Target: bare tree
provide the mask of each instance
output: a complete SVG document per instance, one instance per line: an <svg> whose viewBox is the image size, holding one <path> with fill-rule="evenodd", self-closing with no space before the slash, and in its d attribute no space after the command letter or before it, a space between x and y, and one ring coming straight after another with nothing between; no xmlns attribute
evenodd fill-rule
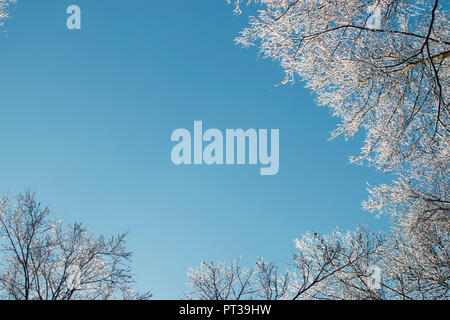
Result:
<svg viewBox="0 0 450 320"><path fill-rule="evenodd" d="M50 221L50 209L41 205L35 198L35 194L28 191L24 194L15 195L11 200L7 195L0 200L0 294L3 298L10 299L30 300L109 299L119 298L128 299L146 299L150 297L149 293L138 294L131 288L134 282L129 265L131 254L125 247L125 233L109 238L102 236L96 237L80 224L76 223L65 226L61 221Z"/></svg>

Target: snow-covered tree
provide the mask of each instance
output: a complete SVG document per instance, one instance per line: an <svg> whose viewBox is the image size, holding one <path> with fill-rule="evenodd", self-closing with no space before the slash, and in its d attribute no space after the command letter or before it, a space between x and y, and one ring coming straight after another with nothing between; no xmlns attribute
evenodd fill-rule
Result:
<svg viewBox="0 0 450 320"><path fill-rule="evenodd" d="M244 29L237 42L247 47L253 45L259 47L261 56L278 60L286 73L285 82L294 81L297 75L316 93L320 104L330 106L336 116L340 117L342 121L332 137L343 133L350 137L363 126L367 134L366 142L359 157L354 157L354 161L366 160L380 168L391 169L401 165L405 160L424 159L430 154L437 154L444 149L448 150L448 71L450 51L450 37L448 12L441 8L438 0L259 0L263 7L256 17L251 17L249 27Z"/></svg>
<svg viewBox="0 0 450 320"><path fill-rule="evenodd" d="M294 240L297 251L293 254L294 268L290 271L289 292L289 297L293 299L380 299L380 292L372 289L370 281L371 271L374 267L379 267L384 241L383 236L371 233L367 228L360 227L354 232L341 233L338 229L329 235L322 236L317 233L306 233L299 239Z"/></svg>
<svg viewBox="0 0 450 320"><path fill-rule="evenodd" d="M331 139L343 134L349 140L362 128L365 134L365 141L360 154L350 158L353 163L366 163L382 171L391 171L395 178L392 183L369 187L369 199L362 204L365 209L380 214L388 214L392 220L391 233L387 235L373 234L363 227L345 235L337 231L327 236L305 234L296 244L298 251L294 257L295 268L287 272L288 291L282 298L391 299L447 299L450 279L449 240L450 225L448 188L448 174L450 152L449 91L449 66L450 46L449 11L442 7L442 0L226 0L235 4L235 13L241 14L242 3L259 5L256 16L250 17L249 26L243 29L236 42L245 47L256 46L262 56L279 62L286 75L281 84L292 83L299 79L316 94L318 105L329 106L340 122ZM374 290L369 278L373 268L383 271L379 289Z"/></svg>
<svg viewBox="0 0 450 320"><path fill-rule="evenodd" d="M287 292L288 287L287 276L279 275L278 268L273 264L265 262L263 259L259 258L255 266L248 268L242 266L240 258L229 263L225 261L217 263L213 261L207 262L202 262L198 268L190 268L187 274L189 279L188 285L193 289L185 295L187 299L214 300L241 300L261 298L268 300L277 300L282 298Z"/></svg>
<svg viewBox="0 0 450 320"><path fill-rule="evenodd" d="M247 298L272 300L289 299L325 299L329 298L350 299L362 299L366 298L379 299L379 293L371 289L369 284L370 268L378 263L384 240L381 236L372 234L366 228L359 228L356 232L343 234L337 230L330 235L322 236L316 233L305 233L301 239L295 239L296 251L293 256L292 267L283 274L279 272L278 267L259 258L254 267L247 269L240 265L240 259L236 260L229 266L224 262L216 264L212 261L208 264L202 263L199 268L190 269L188 276L190 280L188 284L193 290L186 296L192 298L213 300L218 299L219 295L215 294L218 288L228 288L221 291L233 291L245 292L239 298ZM235 279L242 278L237 273L241 270L245 270L245 281L238 281ZM236 295L220 295L221 299L235 299ZM232 279L225 281L221 279Z"/></svg>
<svg viewBox="0 0 450 320"><path fill-rule="evenodd" d="M7 196L0 199L0 297L6 299L32 300L109 299L146 299L150 297L149 293L138 294L133 289L134 282L129 264L131 253L125 249L125 233L109 238L102 236L96 237L79 223L65 225L60 221L50 221L50 209L41 205L35 198L33 193L28 192L15 196L11 199Z"/></svg>
<svg viewBox="0 0 450 320"><path fill-rule="evenodd" d="M337 230L327 236L316 233L307 233L295 241L296 250L293 256L293 261L284 275L280 275L275 265L266 263L259 258L255 267L247 269L239 265L239 260L234 261L229 267L226 263L204 263L198 268L191 269L188 274L191 291L187 296L191 298L212 300L219 299L236 299L234 292L245 292L237 298L269 299L319 299L372 300L391 299L400 300L423 299L449 299L450 265L448 248L449 242L448 230L430 230L430 224L423 224L414 237L411 233L405 233L403 227L396 225L390 235L376 234L371 232L365 227L358 227L356 231L343 233ZM246 270L244 281L237 281L240 277L238 270ZM228 294L215 294L219 291Z"/></svg>
<svg viewBox="0 0 450 320"><path fill-rule="evenodd" d="M386 241L381 267L385 278L384 285L386 298L415 299L450 299L450 277L450 225L447 221L440 221L435 215L432 219L418 221L413 229L407 231L403 226L405 217L398 217L391 231L391 235Z"/></svg>
<svg viewBox="0 0 450 320"><path fill-rule="evenodd" d="M254 281L254 277L256 272L255 268L245 268L241 266L239 258L230 264L223 262L216 263L212 260L210 263L202 262L199 268L191 268L188 272L188 276L190 280L189 284L193 289L193 291L185 294L186 298L190 299L215 300L238 300L247 297L251 297L255 294Z"/></svg>
<svg viewBox="0 0 450 320"><path fill-rule="evenodd" d="M10 5L16 2L16 0L0 0L0 27L4 24L5 20L9 17L9 13L8 8L9 10Z"/></svg>
<svg viewBox="0 0 450 320"><path fill-rule="evenodd" d="M254 0L261 6L256 17L250 17L249 25L236 40L241 46L258 46L261 56L279 61L286 74L283 83L293 82L298 77L315 93L319 104L328 106L341 121L331 138L343 134L349 139L362 127L367 137L360 155L351 157L352 162L361 163L365 162L382 170L392 170L398 179L390 186L372 187L370 199L364 204L367 209L383 213L402 208L403 212L416 212L416 220L435 214L448 216L449 205L448 192L448 170L450 149L449 120L449 70L450 42L449 15L438 0ZM237 13L241 12L241 0L235 0Z"/></svg>

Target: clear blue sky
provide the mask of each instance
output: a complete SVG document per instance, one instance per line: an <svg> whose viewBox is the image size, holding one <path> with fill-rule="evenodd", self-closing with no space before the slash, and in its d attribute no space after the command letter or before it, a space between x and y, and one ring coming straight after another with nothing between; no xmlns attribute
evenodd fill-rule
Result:
<svg viewBox="0 0 450 320"><path fill-rule="evenodd" d="M1 145L0 168L0 193L20 192L28 188L37 191L40 200L68 221L83 221L95 231L109 234L130 230L128 246L134 253L133 263L140 289L151 289L155 298L181 298L187 281L186 270L204 259L230 259L242 255L248 265L260 255L284 268L290 261L294 239L309 229L328 233L336 226L351 230L358 224L367 224L376 230L385 226L385 222L362 210L360 202L367 197L366 182L376 184L390 179L373 169L349 164L348 156L358 152L361 145L361 135L348 143L342 138L332 142L326 141L337 122L328 109L315 106L313 96L299 81L295 86L273 87L284 76L276 63L258 58L256 49L243 49L234 45L233 39L247 22L246 16L236 17L224 0L169 1L19 0L13 19L6 24L7 32L0 35L0 129ZM177 128L192 128L194 120L202 120L205 128L280 128L280 172L274 176L259 176L259 166L174 166L170 159L170 133ZM82 31L66 30L66 7L77 3L82 9Z"/></svg>

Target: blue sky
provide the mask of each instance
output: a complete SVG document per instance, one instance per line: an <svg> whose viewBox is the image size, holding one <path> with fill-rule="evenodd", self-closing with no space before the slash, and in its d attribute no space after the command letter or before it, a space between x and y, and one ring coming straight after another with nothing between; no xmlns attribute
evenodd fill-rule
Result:
<svg viewBox="0 0 450 320"><path fill-rule="evenodd" d="M314 96L298 81L295 86L273 87L284 76L276 63L258 58L256 49L243 49L234 45L233 39L247 22L246 16L234 16L231 7L221 0L171 1L18 0L13 19L6 24L6 33L0 34L0 135L1 139L0 176L0 194L35 190L42 202L49 205L56 215L70 221L83 221L96 232L109 234L130 230L128 247L134 252L133 263L139 288L151 290L157 299L181 298L185 289L187 267L198 266L201 260L228 260L241 255L245 263L251 264L259 255L284 267L290 262L294 239L309 229L328 233L336 226L351 230L358 224L367 224L375 230L385 227L385 221L361 210L361 201L367 198L366 183L376 184L389 181L388 177L372 169L348 164L349 155L357 153L361 145L361 134L348 143L342 138L328 143L329 132L335 128L337 121L326 108L319 108L314 103ZM204 128L280 128L280 170L276 176L259 176L259 166L174 166L170 160L171 132L178 127L193 130L193 120L202 120ZM82 31L69 31L66 27L66 7L77 3L82 9Z"/></svg>

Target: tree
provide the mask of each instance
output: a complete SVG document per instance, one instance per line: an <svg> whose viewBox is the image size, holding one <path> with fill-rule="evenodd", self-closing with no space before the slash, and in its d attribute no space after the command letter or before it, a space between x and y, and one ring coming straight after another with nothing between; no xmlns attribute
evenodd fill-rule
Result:
<svg viewBox="0 0 450 320"><path fill-rule="evenodd" d="M305 233L301 239L296 239L295 243L297 251L293 256L294 264L294 270L290 272L290 290L292 299L381 299L380 292L374 290L370 282L371 270L379 266L384 240L384 236L371 233L367 228L360 227L354 232L341 233L338 229L329 235L322 236L317 233Z"/></svg>
<svg viewBox="0 0 450 320"><path fill-rule="evenodd" d="M0 0L0 28L4 23L4 22L9 16L9 14L8 9L10 5L16 2L16 0Z"/></svg>
<svg viewBox="0 0 450 320"><path fill-rule="evenodd" d="M301 239L295 240L297 250L293 255L293 265L284 275L280 275L277 266L272 263L267 263L260 257L253 268L247 269L240 266L240 260L235 260L229 268L225 262L216 264L212 261L208 264L203 263L199 268L188 271L189 285L194 289L187 297L202 299L218 300L218 295L214 294L218 288L233 288L224 291L237 291L246 293L237 298L260 298L268 300L293 299L321 299L334 298L345 299L380 298L377 292L371 289L369 282L369 268L379 262L379 255L384 239L380 236L372 234L365 228L358 228L357 232L343 234L337 230L328 236L321 236L316 233L305 233ZM241 277L239 273L240 270L245 270L245 281L235 281ZM236 295L221 295L221 299L236 299ZM215 285L218 281L222 285Z"/></svg>
<svg viewBox="0 0 450 320"><path fill-rule="evenodd" d="M401 300L424 299L449 299L450 265L448 253L448 230L441 230L438 237L435 231L420 229L416 237L412 237L397 227L389 236L372 233L365 227L358 227L355 232L343 233L337 230L327 236L316 233L307 233L295 240L296 250L293 256L293 262L284 275L280 276L277 267L273 264L265 264L262 259L258 259L256 266L249 269L239 266L239 260L234 261L229 268L226 263L203 263L198 269L191 269L188 273L192 290L186 297L209 300L245 298L282 299L322 299L370 300L393 299ZM218 292L244 292L244 295L214 294ZM245 270L245 281L235 280L241 278L239 270Z"/></svg>
<svg viewBox="0 0 450 320"><path fill-rule="evenodd" d="M381 267L386 278L384 285L386 289L386 298L417 299L449 299L450 279L449 235L450 229L450 225L436 219L419 221L412 230L405 229L403 225L404 217L399 217L392 228L391 234L385 246Z"/></svg>
<svg viewBox="0 0 450 320"><path fill-rule="evenodd" d="M241 267L240 258L235 260L230 265L226 262L202 262L199 268L192 268L188 271L189 285L193 290L185 294L187 299L213 300L237 300L263 298L267 300L278 300L286 294L287 290L287 277L279 276L277 267L273 264L265 262L263 259L259 258L255 266L250 268Z"/></svg>
<svg viewBox="0 0 450 320"><path fill-rule="evenodd" d="M450 54L449 25L448 13L439 6L439 1L403 0L261 0L264 9L259 11L258 16L250 18L250 24L235 41L247 47L251 45L259 46L261 56L278 60L286 73L285 82L294 81L297 75L316 93L320 104L329 106L342 121L332 137L345 133L349 138L362 127L367 131L367 137L361 156L352 159L358 161L366 160L380 168L391 169L403 164L405 160L423 159L429 154L438 154L441 149L448 148L448 58Z"/></svg>
<svg viewBox="0 0 450 320"><path fill-rule="evenodd" d="M331 138L344 134L348 140L362 127L367 137L360 155L351 157L353 163L367 163L383 171L392 171L396 178L390 185L385 184L369 188L369 199L362 204L366 210L390 215L392 221L390 235L374 234L361 227L353 233L342 234L338 230L327 236L306 234L295 243L298 251L293 257L295 267L287 272L288 291L282 298L339 299L448 299L450 279L449 238L450 224L448 190L448 173L450 150L448 90L450 48L448 11L444 10L438 0L253 0L262 6L256 17L250 17L249 25L235 41L245 47L256 46L263 57L279 61L287 76L281 84L292 83L298 77L316 93L318 104L329 106L341 121ZM235 0L235 13L241 14L241 0ZM378 271L377 286L373 285L373 270Z"/></svg>
<svg viewBox="0 0 450 320"><path fill-rule="evenodd" d="M108 238L104 236L96 237L81 224L75 223L66 226L60 221L50 221L50 209L41 205L35 198L35 194L28 191L24 194L15 195L12 200L7 196L0 199L0 297L7 299L30 300L109 299L119 298L128 299L146 299L151 297L150 293L138 294L131 288L134 282L129 264L131 253L125 249L125 240L126 234L121 234Z"/></svg>
<svg viewBox="0 0 450 320"><path fill-rule="evenodd" d="M226 262L222 262L216 263L212 260L210 263L202 262L199 268L192 268L187 272L190 279L190 284L194 291L185 294L186 298L196 298L204 300L238 300L248 296L252 296L255 292L253 285L255 272L255 268L243 268L240 264L240 259L236 259L230 265Z"/></svg>
<svg viewBox="0 0 450 320"><path fill-rule="evenodd" d="M449 65L450 48L448 11L443 9L439 1L408 0L256 0L262 7L236 40L241 46L258 46L261 56L279 61L286 74L284 83L293 82L298 77L316 93L318 104L329 106L341 121L331 138L343 134L350 139L361 127L366 132L366 139L360 155L351 157L351 161L357 163L365 162L381 170L392 170L398 179L390 186L385 185L371 189L369 201L365 203L366 209L383 213L402 208L403 212L417 212L417 219L435 214L448 220L449 203L447 182L450 148L448 99ZM241 0L236 0L236 12L240 13Z"/></svg>

